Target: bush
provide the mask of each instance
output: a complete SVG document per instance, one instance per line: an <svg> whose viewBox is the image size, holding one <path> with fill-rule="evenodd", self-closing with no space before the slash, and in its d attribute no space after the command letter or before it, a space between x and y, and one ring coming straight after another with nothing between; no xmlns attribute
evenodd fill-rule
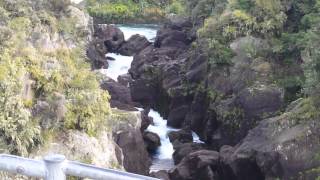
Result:
<svg viewBox="0 0 320 180"><path fill-rule="evenodd" d="M166 9L166 13L169 14L173 13L174 14L181 15L185 15L186 13L185 5L183 5L184 2L180 0L174 0Z"/></svg>

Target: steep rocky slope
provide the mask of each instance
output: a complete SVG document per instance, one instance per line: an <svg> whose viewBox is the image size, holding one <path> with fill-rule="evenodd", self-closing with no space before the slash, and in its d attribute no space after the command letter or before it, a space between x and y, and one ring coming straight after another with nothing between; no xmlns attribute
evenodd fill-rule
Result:
<svg viewBox="0 0 320 180"><path fill-rule="evenodd" d="M34 158L39 158L50 153L62 153L69 159L97 165L102 167L120 169L142 174L148 174L149 156L143 144L143 139L140 131L141 117L138 112L121 112L110 108L110 93L100 88L101 75L92 70L85 53L88 43L92 38L92 20L90 16L69 1L55 0L32 1L26 0L0 0L0 108L0 147L1 153L9 153ZM130 159L126 154L141 154ZM14 180L19 177L9 177Z"/></svg>

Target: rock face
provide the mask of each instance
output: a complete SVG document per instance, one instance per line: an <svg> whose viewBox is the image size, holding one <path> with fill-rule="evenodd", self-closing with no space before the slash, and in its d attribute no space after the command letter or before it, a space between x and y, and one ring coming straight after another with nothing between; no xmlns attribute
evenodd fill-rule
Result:
<svg viewBox="0 0 320 180"><path fill-rule="evenodd" d="M188 155L196 151L205 149L205 145L204 144L194 143L186 143L182 144L176 143L178 144L174 144L174 148L175 150L173 154L173 159L175 164L179 164L182 159Z"/></svg>
<svg viewBox="0 0 320 180"><path fill-rule="evenodd" d="M180 18L175 18L158 31L154 45L150 45L142 50L134 56L130 73L133 79L130 84L130 88L133 101L139 102L145 106L154 108L163 116L168 120L168 125L177 128L189 128L197 133L203 141L210 145L212 149L218 150L222 145L235 145L246 136L249 130L255 127L258 122L268 117L274 116L284 105L284 93L283 89L277 86L269 77L274 73L272 69L275 65L263 59L254 59L249 56L246 49L248 46L256 48L256 51L262 51L270 47L264 40L249 36L236 39L230 46L235 55L232 59L232 63L227 66L214 66L210 64L209 59L206 54L198 50L191 50L190 46L191 42L195 40L194 31L188 19Z"/></svg>
<svg viewBox="0 0 320 180"><path fill-rule="evenodd" d="M108 91L111 96L111 98L110 103L111 107L116 108L123 110L135 111L137 110L131 98L131 96L129 88L127 86L123 86L123 85L109 78L109 79L105 81L101 84L101 88Z"/></svg>
<svg viewBox="0 0 320 180"><path fill-rule="evenodd" d="M213 179L226 180L230 179L243 180L272 179L314 179L319 176L316 169L320 167L320 163L317 159L317 154L320 150L319 135L320 124L318 119L312 119L299 120L300 115L306 113L308 106L308 101L300 99L290 105L286 112L283 115L267 119L261 121L257 127L249 131L248 135L240 143L234 147L228 146L223 146L219 152L202 150L191 153L183 158L177 166L169 172L171 180L179 180Z"/></svg>
<svg viewBox="0 0 320 180"><path fill-rule="evenodd" d="M93 37L89 44L87 48L87 54L88 58L92 61L92 65L93 69L108 68L108 64L107 59L105 56L108 52L114 52L119 49L122 43L124 43L124 35L122 31L120 29L113 25L96 25L94 28L94 32Z"/></svg>
<svg viewBox="0 0 320 180"><path fill-rule="evenodd" d="M145 110L141 111L141 120L142 118L141 127L141 132L143 132L147 129L150 124L153 124L153 118L148 116L148 115L150 111L149 109L143 109Z"/></svg>
<svg viewBox="0 0 320 180"><path fill-rule="evenodd" d="M146 145L147 150L151 153L154 153L161 144L160 139L160 137L156 134L151 132L147 132L147 131L143 133L143 138Z"/></svg>
<svg viewBox="0 0 320 180"><path fill-rule="evenodd" d="M109 52L116 52L124 42L124 35L122 31L117 27L114 25L108 25L102 24L100 25L96 25L95 27L94 38L97 39L98 39L103 42Z"/></svg>
<svg viewBox="0 0 320 180"><path fill-rule="evenodd" d="M58 138L54 139L49 143L47 147L40 148L39 151L31 155L31 157L35 157L42 158L48 154L56 153L65 155L68 160L75 160L91 164L102 167L111 168L122 169L122 153L118 146L114 142L112 138L112 134L106 131L101 132L95 137L91 137L85 133L74 130L70 130L66 132L59 134Z"/></svg>
<svg viewBox="0 0 320 180"><path fill-rule="evenodd" d="M308 170L320 167L320 164L316 157L320 149L319 139L320 135L319 132L320 124L318 119L308 119L301 121L299 120L299 114L304 113L309 103L301 99L292 104L283 115L264 120L255 128L251 130L244 140L236 147L233 154L225 161L232 166L235 172L241 172L237 176L243 176L243 168L241 162L245 162L250 163L257 167L266 178L297 179L299 177L303 179L314 179L314 174Z"/></svg>
<svg viewBox="0 0 320 180"><path fill-rule="evenodd" d="M112 128L113 126L113 134L114 140L119 147L120 147L123 154L123 165L125 169L129 172L145 175L149 175L149 168L151 164L151 161L145 145L142 134L140 130L141 126L141 119L140 112L130 112L121 111L116 114L120 115L122 120L117 119L113 119Z"/></svg>
<svg viewBox="0 0 320 180"><path fill-rule="evenodd" d="M133 56L133 55L138 53L145 48L151 44L147 39L146 37L137 34L132 36L123 44L122 45L118 51L121 55L128 56Z"/></svg>
<svg viewBox="0 0 320 180"><path fill-rule="evenodd" d="M171 133L168 134L170 141L170 142L174 142L177 141L181 143L189 143L193 141L193 138L191 130L185 129L182 130L169 132Z"/></svg>
<svg viewBox="0 0 320 180"><path fill-rule="evenodd" d="M194 180L198 179L213 180L223 180L222 178L220 179L219 175L215 173L212 169L217 169L220 163L220 159L219 154L218 152L213 151L201 150L203 151L198 151L190 154L183 159L182 162L169 172L171 180Z"/></svg>

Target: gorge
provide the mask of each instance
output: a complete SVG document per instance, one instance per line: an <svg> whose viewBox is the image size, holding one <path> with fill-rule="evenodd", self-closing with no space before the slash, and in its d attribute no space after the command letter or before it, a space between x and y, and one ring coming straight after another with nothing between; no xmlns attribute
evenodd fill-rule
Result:
<svg viewBox="0 0 320 180"><path fill-rule="evenodd" d="M69 159L107 168L116 169L167 180L319 180L320 176L320 45L320 2L316 0L160 0L0 0L0 152L36 159L51 153L63 154ZM0 173L0 179L27 179L15 175Z"/></svg>

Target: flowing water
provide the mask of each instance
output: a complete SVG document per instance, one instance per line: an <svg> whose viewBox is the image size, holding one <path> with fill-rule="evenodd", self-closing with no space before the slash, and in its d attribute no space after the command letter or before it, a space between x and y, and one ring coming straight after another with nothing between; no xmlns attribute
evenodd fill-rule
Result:
<svg viewBox="0 0 320 180"><path fill-rule="evenodd" d="M167 120L163 119L158 112L150 109L149 116L153 118L154 124L149 126L147 129L147 131L153 132L159 135L161 141L161 145L153 156L153 162L150 171L168 170L172 168L174 164L172 157L174 150L172 145L168 137L168 133L172 131L176 131L180 129L175 129L167 126ZM108 61L109 65L108 69L101 70L102 73L113 79L117 81L118 76L121 75L126 74L130 68L131 64L133 60L133 57L119 55L119 54L110 53L105 56L113 57L116 60L112 61ZM127 41L132 35L139 34L145 36L149 41L153 42L156 36L157 30L157 26L151 25L141 25L133 26L117 25L123 32ZM198 136L193 132L194 142L201 142Z"/></svg>

